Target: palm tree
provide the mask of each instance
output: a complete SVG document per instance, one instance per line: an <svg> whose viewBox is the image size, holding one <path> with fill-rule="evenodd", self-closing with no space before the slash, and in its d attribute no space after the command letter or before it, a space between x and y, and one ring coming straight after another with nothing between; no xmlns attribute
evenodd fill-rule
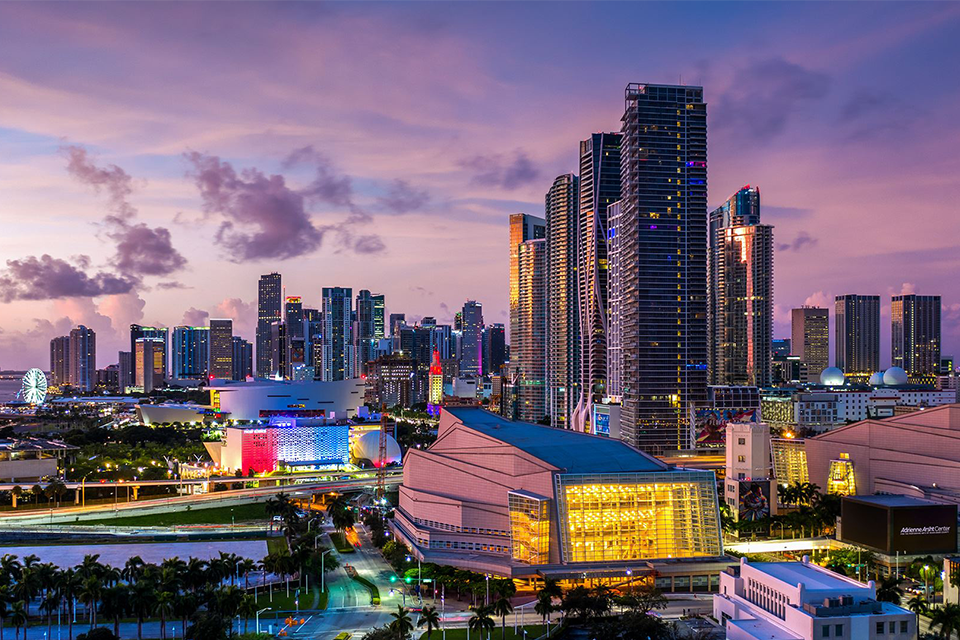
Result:
<svg viewBox="0 0 960 640"><path fill-rule="evenodd" d="M137 618L138 640L142 640L142 625L145 618L149 615L154 604L155 592L153 585L149 583L144 579L140 579L133 583L130 588L128 600L131 611Z"/></svg>
<svg viewBox="0 0 960 640"><path fill-rule="evenodd" d="M501 595L501 597L492 605L492 613L501 618L502 624L502 629L501 640L505 640L505 617L513 611L513 607L509 599Z"/></svg>
<svg viewBox="0 0 960 640"><path fill-rule="evenodd" d="M105 589L101 597L101 605L100 612L107 618L113 620L114 626L114 635L119 636L119 629L120 619L126 615L129 611L128 602L128 587L124 584L116 584Z"/></svg>
<svg viewBox="0 0 960 640"><path fill-rule="evenodd" d="M98 603L102 593L102 586L100 580L96 577L91 575L83 579L78 595L79 599L88 607L88 613L89 629L92 630L96 623L96 611Z"/></svg>
<svg viewBox="0 0 960 640"><path fill-rule="evenodd" d="M75 601L82 585L82 578L76 571L62 571L58 577L58 590L62 598L66 599L68 603L68 636L69 640L73 640L73 619L76 607Z"/></svg>
<svg viewBox="0 0 960 640"><path fill-rule="evenodd" d="M239 573L244 577L244 588L249 591L249 574L257 570L257 563L249 558L243 558L238 565Z"/></svg>
<svg viewBox="0 0 960 640"><path fill-rule="evenodd" d="M11 612L11 621L16 630L16 638L19 640L20 630L26 623L27 619L27 613L25 603L22 599L14 603Z"/></svg>
<svg viewBox="0 0 960 640"><path fill-rule="evenodd" d="M548 619L550 615L555 609L553 602L553 597L542 588L538 593L537 598L537 602L534 607L534 611L541 616L545 626L544 634L548 633Z"/></svg>
<svg viewBox="0 0 960 640"><path fill-rule="evenodd" d="M59 609L61 602L60 594L53 589L48 589L40 605L41 612L45 613L47 618L47 637L52 638L52 623L53 613Z"/></svg>
<svg viewBox="0 0 960 640"><path fill-rule="evenodd" d="M252 595L244 594L240 599L237 609L237 614L243 618L244 623L243 633L247 634L249 618L256 615L257 609L257 604L256 600Z"/></svg>
<svg viewBox="0 0 960 640"><path fill-rule="evenodd" d="M900 586L900 578L892 576L883 579L880 584L876 586L876 601L889 602L900 606L903 594L903 590Z"/></svg>
<svg viewBox="0 0 960 640"><path fill-rule="evenodd" d="M483 632L487 630L487 633L495 627L495 623L490 614L489 608L485 606L473 607L473 614L468 623L468 629L480 632L482 638Z"/></svg>
<svg viewBox="0 0 960 640"><path fill-rule="evenodd" d="M918 615L925 614L928 609L928 604L926 600L923 596L918 594L911 597L907 603L907 608Z"/></svg>
<svg viewBox="0 0 960 640"><path fill-rule="evenodd" d="M154 607L154 613L160 617L160 625L161 640L166 640L166 619L168 614L172 613L174 598L174 593L169 591L162 591L156 595L156 601Z"/></svg>
<svg viewBox="0 0 960 640"><path fill-rule="evenodd" d="M546 594L553 598L561 598L563 594L562 590L557 580L550 578L545 578L543 587L538 592L538 596L541 594Z"/></svg>
<svg viewBox="0 0 960 640"><path fill-rule="evenodd" d="M198 610L198 599L195 593L185 593L177 596L174 601L173 606L173 614L181 620L182 624L181 637L186 637L187 627L187 620Z"/></svg>
<svg viewBox="0 0 960 640"><path fill-rule="evenodd" d="M934 609L931 614L930 629L932 630L936 627L940 627L940 636L943 638L950 638L954 632L960 631L960 605L952 604L947 604L940 608Z"/></svg>
<svg viewBox="0 0 960 640"><path fill-rule="evenodd" d="M413 624L407 611L402 605L398 605L397 611L390 614L393 619L390 623L390 629L397 634L398 640L406 640L410 633L414 628Z"/></svg>
<svg viewBox="0 0 960 640"><path fill-rule="evenodd" d="M427 627L425 633L427 640L429 640L433 631L440 628L441 622L440 616L435 606L427 606L422 610L420 619L417 624L418 627L423 626Z"/></svg>
<svg viewBox="0 0 960 640"><path fill-rule="evenodd" d="M9 588L6 584L0 587L0 640L3 640L3 624L8 615L8 604L10 601Z"/></svg>

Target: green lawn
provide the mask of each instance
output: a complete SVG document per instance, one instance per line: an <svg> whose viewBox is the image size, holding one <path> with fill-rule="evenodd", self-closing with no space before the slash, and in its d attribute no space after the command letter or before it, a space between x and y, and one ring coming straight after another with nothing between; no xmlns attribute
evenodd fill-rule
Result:
<svg viewBox="0 0 960 640"><path fill-rule="evenodd" d="M122 526L167 526L205 524L226 524L268 520L264 502L238 505L234 507L220 507L133 516L129 516L81 521L81 525L92 524Z"/></svg>
<svg viewBox="0 0 960 640"><path fill-rule="evenodd" d="M545 631L544 625L527 625L524 627L518 627L518 633L514 635L513 626L508 624L506 628L505 640L533 640L542 635ZM464 628L446 629L446 640L467 640L467 629ZM490 640L501 640L501 631L500 622L497 618L497 625L495 629L490 632ZM486 640L488 634L484 633L481 635L478 631L471 631L470 636L471 640ZM440 640L443 636L439 629L434 631L431 640ZM420 640L427 640L427 635L424 633L419 636ZM523 632L525 628L528 635L524 639Z"/></svg>
<svg viewBox="0 0 960 640"><path fill-rule="evenodd" d="M258 590L257 607L261 608L270 607L273 611L288 612L296 610L296 590L295 583L291 582L290 594L288 597L283 584L274 585L272 602L268 589ZM326 609L327 593L320 593L319 586L311 588L309 594L301 590L299 601L301 610ZM270 617L273 612L268 612L262 615Z"/></svg>

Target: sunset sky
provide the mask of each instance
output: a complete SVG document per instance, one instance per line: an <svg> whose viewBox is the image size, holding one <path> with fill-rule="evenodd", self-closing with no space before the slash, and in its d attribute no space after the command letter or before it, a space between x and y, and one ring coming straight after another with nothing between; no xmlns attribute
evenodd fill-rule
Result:
<svg viewBox="0 0 960 640"><path fill-rule="evenodd" d="M507 217L517 211L543 215L543 195L556 175L577 170L578 142L594 131L618 129L627 82L702 84L708 109L710 207L716 206L743 184L760 185L763 222L775 225L775 336L788 336L790 308L806 302L830 306L838 293L882 295L882 366L889 365L889 297L904 290L943 295L944 354L960 355L960 5L953 3L425 3L261 4L0 3L0 368L49 367L49 339L82 322L98 332L98 367L114 363L130 322L169 325L206 322L206 316L235 318L237 334L253 340L258 274L280 270L288 293L319 307L322 286L345 286L385 293L389 311L448 320L467 298L482 301L486 322L507 322Z"/></svg>

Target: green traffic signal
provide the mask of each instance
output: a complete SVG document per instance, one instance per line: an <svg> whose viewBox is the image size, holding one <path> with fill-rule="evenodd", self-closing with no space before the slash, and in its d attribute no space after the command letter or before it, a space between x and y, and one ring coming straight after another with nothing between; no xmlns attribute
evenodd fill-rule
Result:
<svg viewBox="0 0 960 640"><path fill-rule="evenodd" d="M393 576L390 576L390 582L393 583L397 581L397 577L395 575L391 575Z"/></svg>
<svg viewBox="0 0 960 640"><path fill-rule="evenodd" d="M405 577L404 581L408 584L411 583L412 579L409 577Z"/></svg>

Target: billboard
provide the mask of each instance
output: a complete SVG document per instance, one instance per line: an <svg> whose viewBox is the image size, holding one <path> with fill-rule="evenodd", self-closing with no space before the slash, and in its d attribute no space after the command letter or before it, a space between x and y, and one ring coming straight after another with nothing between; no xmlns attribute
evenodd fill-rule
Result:
<svg viewBox="0 0 960 640"><path fill-rule="evenodd" d="M755 521L762 520L770 516L770 481L754 481L744 480L739 482L738 503L738 521Z"/></svg>
<svg viewBox="0 0 960 640"><path fill-rule="evenodd" d="M700 409L694 409L693 424L693 433L696 447L720 447L724 445L725 426L731 422L760 422L760 417L758 409Z"/></svg>
<svg viewBox="0 0 960 640"><path fill-rule="evenodd" d="M916 555L955 553L957 549L957 505L931 503L923 504L908 504L909 499L903 499L901 504L884 504L871 501L871 497L860 499L845 497L842 502L841 523L841 541L868 547L889 555L899 554ZM903 497L891 497L892 500Z"/></svg>

